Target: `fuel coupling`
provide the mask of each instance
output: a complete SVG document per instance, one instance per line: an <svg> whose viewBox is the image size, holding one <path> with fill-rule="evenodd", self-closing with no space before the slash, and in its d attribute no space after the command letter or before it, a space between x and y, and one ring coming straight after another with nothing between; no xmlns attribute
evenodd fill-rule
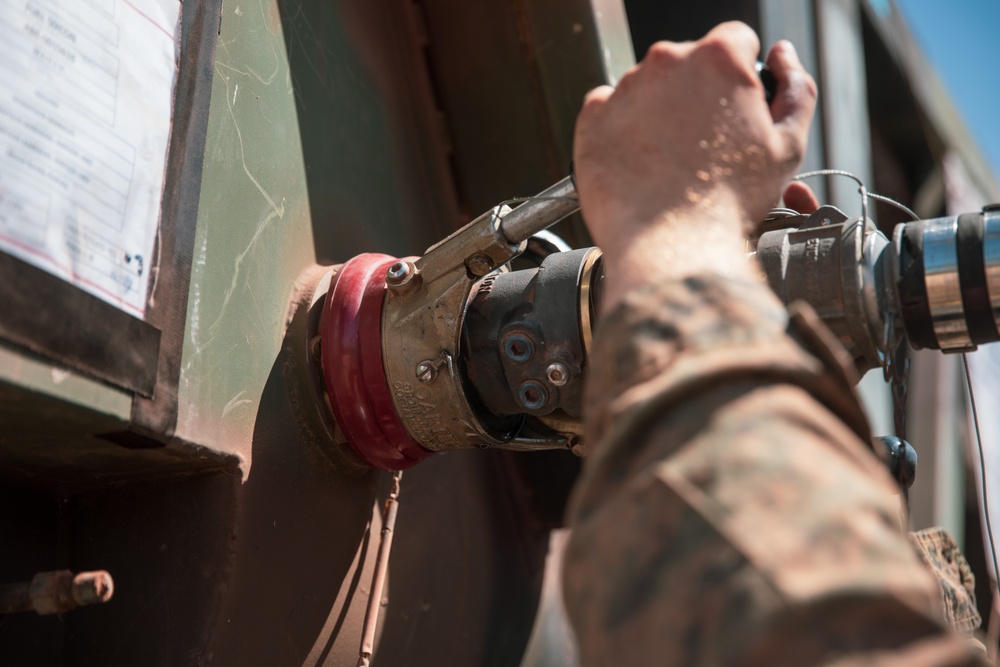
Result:
<svg viewBox="0 0 1000 667"><path fill-rule="evenodd" d="M478 282L470 299L462 334L462 362L480 418L495 433L520 434L521 443L507 446L536 449L555 435L559 442L579 451L582 432L583 374L589 353L601 282L601 253L596 247L549 254L537 269L493 273ZM534 440L526 440L530 432L534 434Z"/></svg>
<svg viewBox="0 0 1000 667"><path fill-rule="evenodd" d="M527 239L578 209L573 182L568 177L516 208L495 207L417 257L401 258L366 253L332 269L320 324L320 359L324 384L340 438L368 464L386 470L402 470L439 451L496 447L524 450L567 448L582 454L582 386L603 275L598 248L552 253L536 268L512 271L508 263L524 251ZM905 387L905 345L957 352L1000 339L1000 208L988 207L979 213L900 224L889 240L865 218L850 218L834 207L824 206L809 215L777 210L764 224L754 249L771 288L786 304L805 300L846 347L861 371L882 366L888 378Z"/></svg>
<svg viewBox="0 0 1000 667"><path fill-rule="evenodd" d="M1000 207L993 204L980 212L898 224L889 240L866 219L851 218L833 206L824 206L808 215L774 213L764 224L765 228L756 245L756 253L772 290L787 304L797 300L807 301L852 355L860 371L889 366L894 351L905 342L915 348L937 349L943 352L964 352L1000 339Z"/></svg>
<svg viewBox="0 0 1000 667"><path fill-rule="evenodd" d="M333 268L320 325L320 358L326 390L338 429L348 445L368 464L388 471L408 468L434 453L458 449L499 447L525 450L577 447L580 435L580 395L597 289L600 251L595 248L551 255L537 268L511 272L506 265L524 250L527 237L576 209L558 201L555 206L537 207L529 225L523 224L524 212L510 217L519 224L511 228L502 224L512 209L497 206L426 251L422 257L396 258L379 254L363 254Z"/></svg>

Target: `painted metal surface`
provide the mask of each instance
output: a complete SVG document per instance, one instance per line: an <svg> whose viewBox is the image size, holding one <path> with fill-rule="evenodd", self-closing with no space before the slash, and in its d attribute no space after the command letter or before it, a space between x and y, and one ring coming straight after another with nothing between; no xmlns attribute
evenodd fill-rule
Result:
<svg viewBox="0 0 1000 667"><path fill-rule="evenodd" d="M38 453L32 468L10 472L19 482L0 487L0 531L20 537L21 548L0 558L6 581L23 580L42 569L105 567L115 578L115 599L101 608L76 610L64 619L8 618L0 628L0 648L24 664L176 665L193 664L341 665L355 662L388 477L360 467L349 452L330 447L332 423L323 419L307 337L321 265L341 262L363 251L415 255L500 197L537 191L566 174L573 120L586 88L602 83L615 64L631 62L621 6L602 1L609 23L587 1L467 3L451 0L312 3L301 0L225 2L218 39L197 223L194 244L182 355L169 361L179 367L177 428L166 447L127 450L101 437L122 430L135 412L129 395L0 346L0 419L18 435L0 446ZM576 459L468 451L428 460L406 474L374 663L381 666L423 664L516 665L528 640L541 585L549 528L559 522ZM483 31L453 20L461 15ZM613 48L599 41L616 35Z"/></svg>
<svg viewBox="0 0 1000 667"><path fill-rule="evenodd" d="M450 195L445 187L424 188L431 171L423 164L443 159L421 149L420 143L433 129L429 115L421 129L406 127L420 118L407 96L408 62L397 59L368 60L355 47L398 42L407 29L388 13L387 3L371 3L362 8L345 3L317 8L308 3L268 3L248 3L225 8L217 58L204 178L180 385L178 436L242 457L248 469L251 465L251 426L282 337L285 313L298 273L317 259L342 260L362 251L403 251L429 244L451 221L438 204Z"/></svg>

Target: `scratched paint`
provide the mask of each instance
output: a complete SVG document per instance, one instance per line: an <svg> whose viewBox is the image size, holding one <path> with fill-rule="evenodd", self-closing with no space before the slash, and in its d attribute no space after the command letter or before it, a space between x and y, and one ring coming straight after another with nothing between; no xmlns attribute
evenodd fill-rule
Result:
<svg viewBox="0 0 1000 667"><path fill-rule="evenodd" d="M203 185L189 299L188 323L182 360L178 425L179 436L200 444L243 457L246 475L252 462L249 449L255 412L282 338L284 317L295 277L314 257L294 96L287 85L290 75L280 23L275 24L272 4L262 0L224 9L215 66Z"/></svg>
<svg viewBox="0 0 1000 667"><path fill-rule="evenodd" d="M419 252L456 225L458 216L450 189L436 184L427 164L444 159L438 147L424 138L438 119L427 116L425 130L415 128L409 63L386 58L384 45L398 38L398 28L386 21L385 7L342 3L340 8L318 8L288 0L285 26L277 2L255 0L225 7L216 56L203 181L179 387L178 436L229 454L242 454L248 475L252 465L251 438L266 382L272 376L295 279L309 264L344 260L359 252L380 251L398 254Z"/></svg>

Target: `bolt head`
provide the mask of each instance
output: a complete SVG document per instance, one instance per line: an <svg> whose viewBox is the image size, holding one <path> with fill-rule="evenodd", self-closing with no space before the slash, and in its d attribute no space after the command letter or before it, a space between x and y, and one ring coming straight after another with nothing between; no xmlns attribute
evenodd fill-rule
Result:
<svg viewBox="0 0 1000 667"><path fill-rule="evenodd" d="M412 264L404 260L400 260L391 265L386 272L386 282L392 286L397 286L405 284L412 276L414 270Z"/></svg>
<svg viewBox="0 0 1000 667"><path fill-rule="evenodd" d="M555 362L548 365L546 369L546 378L551 385L558 387L566 386L570 379L570 371L563 363Z"/></svg>
<svg viewBox="0 0 1000 667"><path fill-rule="evenodd" d="M437 369L431 364L426 362L422 362L417 365L415 372L417 379L422 383L430 383L437 377Z"/></svg>
<svg viewBox="0 0 1000 667"><path fill-rule="evenodd" d="M478 277L483 277L490 273L494 267L494 261L489 257L482 254L475 254L466 261L466 266L470 273Z"/></svg>

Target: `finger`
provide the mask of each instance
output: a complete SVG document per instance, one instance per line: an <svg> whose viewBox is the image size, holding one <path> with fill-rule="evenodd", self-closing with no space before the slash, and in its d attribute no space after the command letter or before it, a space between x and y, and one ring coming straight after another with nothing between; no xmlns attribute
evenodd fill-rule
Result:
<svg viewBox="0 0 1000 667"><path fill-rule="evenodd" d="M783 135L786 151L791 159L798 161L804 154L807 140L809 125L815 109L817 93L815 82L802 66L795 50L790 42L780 41L770 49L766 62L775 77L777 87L771 107L771 114L777 128Z"/></svg>
<svg viewBox="0 0 1000 667"><path fill-rule="evenodd" d="M808 185L799 181L793 181L787 186L783 195L785 206L803 214L809 214L815 211L819 208L819 203L816 196Z"/></svg>
<svg viewBox="0 0 1000 667"><path fill-rule="evenodd" d="M753 67L760 52L760 42L756 33L747 24L737 21L730 21L719 25L714 28L699 42L704 45L715 44L721 45L731 50L736 55L737 61L749 68Z"/></svg>

